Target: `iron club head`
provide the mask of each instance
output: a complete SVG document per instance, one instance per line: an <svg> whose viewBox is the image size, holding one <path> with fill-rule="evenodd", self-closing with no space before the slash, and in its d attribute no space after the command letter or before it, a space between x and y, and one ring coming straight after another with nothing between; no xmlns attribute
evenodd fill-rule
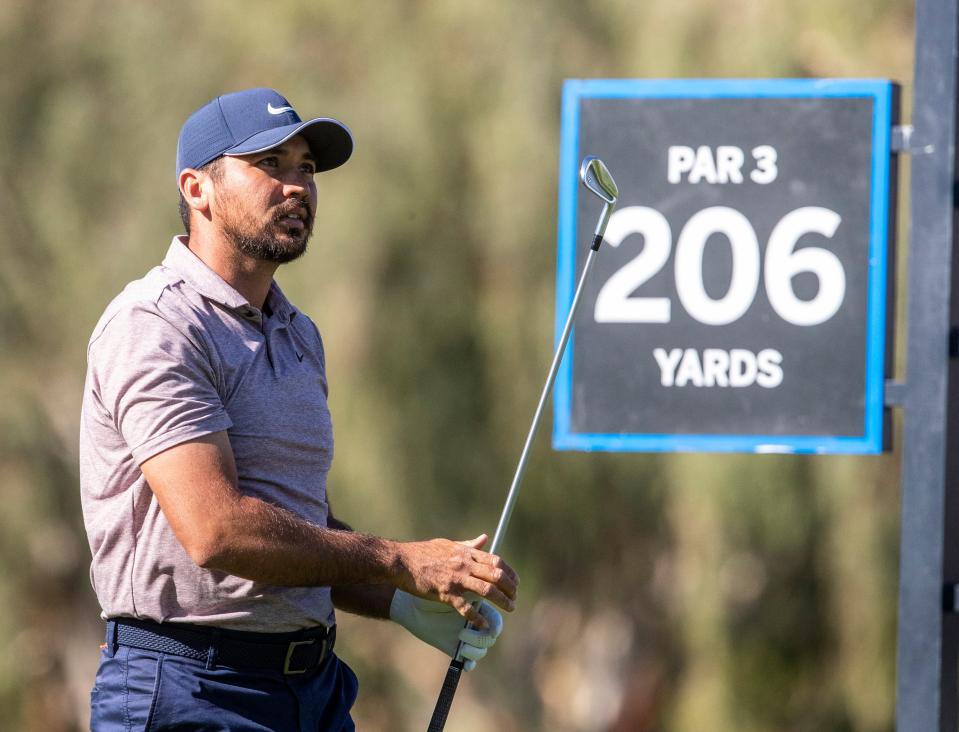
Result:
<svg viewBox="0 0 959 732"><path fill-rule="evenodd" d="M618 198L618 188L606 165L597 156L586 156L581 163L580 177L584 185L592 192L608 204L614 205Z"/></svg>

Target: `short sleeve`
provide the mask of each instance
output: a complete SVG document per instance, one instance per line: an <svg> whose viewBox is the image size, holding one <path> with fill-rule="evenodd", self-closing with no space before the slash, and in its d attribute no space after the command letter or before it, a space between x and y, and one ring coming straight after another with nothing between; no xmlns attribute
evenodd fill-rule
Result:
<svg viewBox="0 0 959 732"><path fill-rule="evenodd" d="M93 395L127 445L138 464L163 451L180 443L229 428L232 424L217 390L215 372L210 359L200 342L170 323L149 303L135 303L123 307L104 327L91 343L88 352L88 367Z"/></svg>

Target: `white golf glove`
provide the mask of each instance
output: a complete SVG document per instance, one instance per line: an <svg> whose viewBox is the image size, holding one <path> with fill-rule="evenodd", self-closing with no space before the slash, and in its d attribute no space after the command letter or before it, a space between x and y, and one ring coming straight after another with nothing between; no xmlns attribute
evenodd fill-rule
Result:
<svg viewBox="0 0 959 732"><path fill-rule="evenodd" d="M464 618L451 607L445 604L417 597L397 589L391 602L390 619L403 626L419 639L440 650L452 658L459 641L464 642L460 654L464 661L464 670L470 671L495 643L502 630L503 623L502 616L496 608L482 600L476 608L490 626L485 630L466 628Z"/></svg>

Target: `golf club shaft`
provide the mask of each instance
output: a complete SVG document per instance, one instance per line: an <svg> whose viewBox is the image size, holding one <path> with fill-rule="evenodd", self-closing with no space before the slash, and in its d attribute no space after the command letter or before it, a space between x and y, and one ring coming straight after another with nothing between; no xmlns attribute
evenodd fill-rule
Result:
<svg viewBox="0 0 959 732"><path fill-rule="evenodd" d="M584 286L601 243L613 207L607 203L604 208L585 264L576 289L571 307L542 392L533 419L492 543L488 549L491 554L496 553L508 527L532 446L547 401L551 391L571 333ZM459 656L462 646L460 641L449 667L428 728L428 732L443 732L464 665Z"/></svg>
<svg viewBox="0 0 959 732"><path fill-rule="evenodd" d="M491 544L487 550L492 554L496 553L506 533L519 492L519 488L526 470L528 460L547 400L550 394L567 345L585 283L593 264L597 251L591 248L576 290L573 301L542 392L514 477Z"/></svg>

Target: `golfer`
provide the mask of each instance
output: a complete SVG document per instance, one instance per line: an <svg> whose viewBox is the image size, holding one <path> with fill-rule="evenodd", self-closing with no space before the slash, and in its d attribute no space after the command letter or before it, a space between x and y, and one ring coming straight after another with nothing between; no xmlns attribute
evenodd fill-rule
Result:
<svg viewBox="0 0 959 732"><path fill-rule="evenodd" d="M482 551L486 536L461 542L444 539L402 543L354 532L331 513L326 481L334 451L323 343L314 322L290 303L272 278L278 267L304 254L318 205L314 176L346 163L354 145L348 128L332 118L301 120L287 99L271 89L251 89L217 97L186 119L179 136L176 169L185 234L174 238L162 264L128 286L107 308L90 338L80 441L82 505L92 557L91 578L107 627L92 696L92 729L353 730L350 709L358 692L355 674L335 654L335 609L394 621L451 656L460 640L468 669L492 647L503 625L498 608L512 610L519 578L502 559Z"/></svg>

